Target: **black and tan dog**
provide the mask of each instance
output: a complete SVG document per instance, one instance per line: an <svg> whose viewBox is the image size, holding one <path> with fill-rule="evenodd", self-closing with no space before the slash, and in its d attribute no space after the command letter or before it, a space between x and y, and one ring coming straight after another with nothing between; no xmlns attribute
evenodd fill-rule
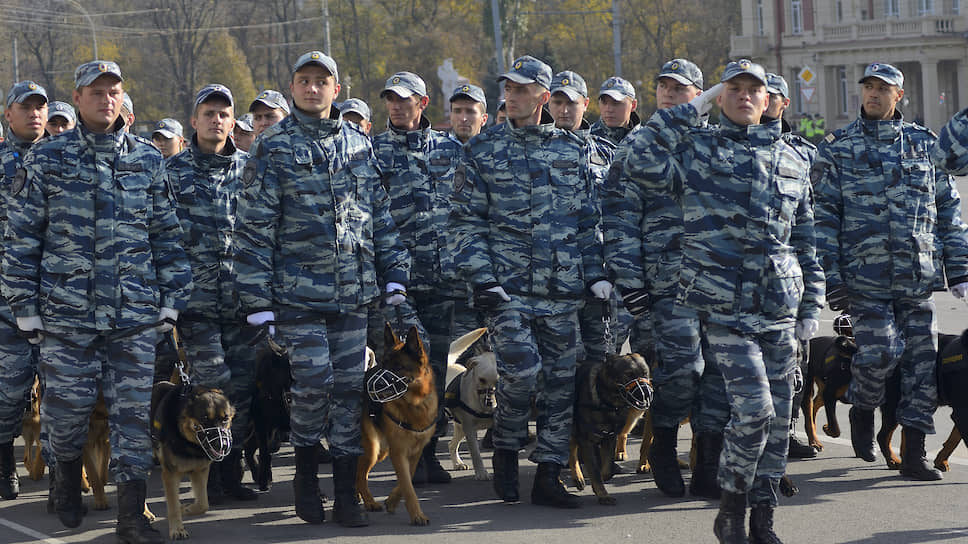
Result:
<svg viewBox="0 0 968 544"><path fill-rule="evenodd" d="M822 450L823 446L817 436L816 423L816 415L822 406L824 408L827 422L823 427L824 432L831 437L839 437L841 432L836 413L836 402L844 397L851 378L851 361L857 350L856 342L852 338L845 336L821 336L810 339L810 347L807 374L804 378L804 390L801 405L808 444L818 450Z"/></svg>
<svg viewBox="0 0 968 544"><path fill-rule="evenodd" d="M368 474L375 464L389 455L397 477L397 483L384 503L387 511L393 513L403 497L412 525L429 525L429 520L422 511L412 483L412 477L422 451L433 435L438 415L438 402L433 375L426 352L415 327L411 327L404 342L398 338L388 323L385 328L386 353L376 367L366 372L367 394L364 398L362 425L362 443L364 452L358 463L356 487L368 511L378 511L384 509L374 498L368 487Z"/></svg>
<svg viewBox="0 0 968 544"><path fill-rule="evenodd" d="M944 472L949 470L948 459L958 444L963 440L968 447L968 330L965 330L957 341L953 341L939 351L937 371L939 400L941 404L950 406L952 410L951 417L955 424L949 436L936 456L934 462L935 467Z"/></svg>
<svg viewBox="0 0 968 544"><path fill-rule="evenodd" d="M649 368L643 357L634 353L626 355L607 354L605 361L598 363L585 363L579 367L576 376L576 389L569 463L575 486L581 491L585 485L582 467L587 471L594 492L600 504L613 505L617 501L607 493L604 483L611 478L613 457L616 450L617 435L625 424L630 412L641 414L650 407L653 395Z"/></svg>
<svg viewBox="0 0 968 544"><path fill-rule="evenodd" d="M280 443L282 433L290 431L290 390L292 382L289 359L285 349L277 344L269 336L268 341L258 354L256 362L256 393L251 402L250 412L253 425L253 432L245 442L244 449L245 460L254 480L262 491L268 490L272 482L271 458L274 449L271 445Z"/></svg>
<svg viewBox="0 0 968 544"><path fill-rule="evenodd" d="M198 386L171 383L166 381L155 384L152 394L151 413L153 448L162 470L162 480L165 492L168 516L169 536L174 541L188 538L182 519L182 515L199 515L206 512L209 508L207 489L208 472L212 461L221 461L231 450L231 437L230 426L235 411L221 390ZM179 501L179 485L184 475L188 475L191 480L194 502L183 507Z"/></svg>

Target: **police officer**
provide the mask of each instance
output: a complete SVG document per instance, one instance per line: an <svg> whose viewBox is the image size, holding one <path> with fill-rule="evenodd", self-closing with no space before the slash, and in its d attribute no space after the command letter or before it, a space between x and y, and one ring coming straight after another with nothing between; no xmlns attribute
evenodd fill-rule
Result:
<svg viewBox="0 0 968 544"><path fill-rule="evenodd" d="M41 409L42 424L49 428L51 449L56 459L55 505L59 519L66 527L77 528L86 512L81 499L82 450L87 434L89 417L100 387L107 402L112 438L111 462L118 490L118 539L123 542L164 542L143 514L147 478L152 465L149 412L157 333L166 332L188 301L192 283L189 262L179 243L182 235L161 154L145 140L124 132L120 112L123 90L121 69L113 62L96 60L77 67L73 97L81 121L75 129L33 147L12 185L1 286L19 326L40 348L40 369L47 383Z"/></svg>
<svg viewBox="0 0 968 544"><path fill-rule="evenodd" d="M351 98L339 104L340 111L345 121L353 122L360 126L364 133L369 135L372 126L371 119L371 110L364 100L356 98Z"/></svg>
<svg viewBox="0 0 968 544"><path fill-rule="evenodd" d="M506 104L504 100L501 100L498 105L497 109L495 113L494 125L498 125L503 124L507 121L507 117Z"/></svg>
<svg viewBox="0 0 968 544"><path fill-rule="evenodd" d="M185 148L184 131L181 123L174 119L170 118L164 118L156 123L152 135L152 143L162 154L165 159L169 158L179 153Z"/></svg>
<svg viewBox="0 0 968 544"><path fill-rule="evenodd" d="M253 117L251 113L246 113L235 119L235 126L233 129L233 137L234 145L238 150L248 152L255 139L253 123Z"/></svg>
<svg viewBox="0 0 968 544"><path fill-rule="evenodd" d="M587 136L591 126L584 117L589 101L586 82L580 75L572 71L562 71L553 76L550 90L551 94L548 105L549 112L554 119L556 127L565 130L575 131Z"/></svg>
<svg viewBox="0 0 968 544"><path fill-rule="evenodd" d="M34 378L35 364L31 344L19 334L5 297L0 307L0 319L6 323L0 329L0 425L0 499L8 500L15 499L19 493L19 482L14 454L13 440L21 433L24 415ZM0 145L0 161L4 194L9 194L17 171L22 167L24 156L33 145L44 138L48 107L48 99L45 89L32 81L26 80L14 85L7 95L4 116L8 124L8 136ZM6 224L7 210L5 198L0 203L2 227Z"/></svg>
<svg viewBox="0 0 968 544"><path fill-rule="evenodd" d="M458 279L447 253L447 224L453 190L453 176L459 162L461 150L460 142L446 133L434 130L423 113L429 102L425 82L416 73L398 72L389 77L381 93L389 114L386 131L373 138L373 147L391 203L390 212L413 262L407 301L395 307L371 313L370 344L378 354L384 351L375 347L387 321L399 329L414 324L421 328L421 337L429 348L428 352L439 399L444 397L449 346L454 337L454 309L456 300L468 298L466 284ZM452 478L435 457L438 437L447 428L441 401L438 431L424 449L414 475L414 482L449 483ZM424 327L429 336L422 335Z"/></svg>
<svg viewBox="0 0 968 544"><path fill-rule="evenodd" d="M73 106L64 102L54 101L49 104L46 128L47 132L53 137L73 128L76 124L76 114Z"/></svg>
<svg viewBox="0 0 968 544"><path fill-rule="evenodd" d="M241 190L241 173L249 156L235 147L231 138L234 122L232 93L225 85L209 83L196 93L191 125L196 131L185 151L170 158L165 165L178 200L178 216L185 233L183 243L192 266L194 285L187 308L180 314L179 335L191 365L190 376L193 383L224 390L235 409L232 425L232 447L230 455L210 467L208 491L210 503L217 504L224 495L240 500L256 500L256 492L241 484L241 454L249 423L249 406L255 386L253 350L247 345L254 332L243 333L239 328L237 299L232 278L231 244L237 197Z"/></svg>
<svg viewBox="0 0 968 544"><path fill-rule="evenodd" d="M125 93L124 91L120 116L124 123L124 132L129 132L133 126L135 121L135 117L132 100L126 91Z"/></svg>
<svg viewBox="0 0 968 544"><path fill-rule="evenodd" d="M637 103L635 90L631 83L617 76L613 76L604 81L601 86L599 96L600 119L591 126L591 134L603 137L618 145L625 136L641 123L636 111Z"/></svg>
<svg viewBox="0 0 968 544"><path fill-rule="evenodd" d="M823 139L812 174L816 193L817 246L827 277L827 298L830 308L836 311L849 308L858 349L851 364L852 379L847 392L852 445L856 456L874 462L874 409L884 402L886 378L898 369L901 382L901 394L896 416L903 429L901 475L920 480L940 480L943 475L925 460L925 434L934 434L933 415L937 407L936 365L937 349L937 314L932 291L942 274L935 264L943 261L943 273L956 296L968 290L968 239L961 218L961 201L951 176L935 168L929 154L937 139L930 130L905 121L896 106L904 96L902 72L890 64L874 63L866 67L861 83L862 109L858 119Z"/></svg>
<svg viewBox="0 0 968 544"><path fill-rule="evenodd" d="M454 89L449 99L450 105L450 120L452 127L452 135L462 143L466 143L473 137L480 133L488 120L486 96L482 88L469 84L464 84Z"/></svg>
<svg viewBox="0 0 968 544"><path fill-rule="evenodd" d="M567 460L574 398L574 380L580 341L577 311L587 291L603 300L609 297L612 285L605 280L601 244L596 235L599 214L593 194L593 181L587 173L588 145L575 133L558 129L543 108L550 98L551 67L531 55L515 59L511 70L498 78L504 81L508 121L472 139L466 149L466 160L455 175L453 209L450 217L451 247L459 271L474 289L474 305L489 316L489 339L498 359L499 379L494 427L493 484L498 497L507 502L518 502L518 452L527 442L532 393L536 394L537 422L537 445L529 458L538 464L531 495L532 503L572 509L581 505L579 498L566 492L558 476Z"/></svg>
<svg viewBox="0 0 968 544"><path fill-rule="evenodd" d="M250 105L248 110L253 116L253 126L255 130L255 136L258 137L267 128L279 122L290 114L290 109L289 104L281 93L274 90L268 89L261 92L253 101Z"/></svg>
<svg viewBox="0 0 968 544"><path fill-rule="evenodd" d="M693 309L699 319L702 349L723 374L732 416L725 430L718 479L723 494L713 530L721 542L747 542L744 517L747 502L752 506L750 542L779 542L772 528L779 480L785 470L796 337L805 338L816 332L823 293L823 275L814 253L814 232L807 164L781 139L779 122L760 123L768 102L766 75L762 67L745 59L727 64L721 83L685 104L659 111L629 140L623 171L637 183L644 202L671 197L680 203L684 223L680 245L681 264L676 284L676 304ZM715 97L723 113L718 127L701 127L701 116L709 110Z"/></svg>
<svg viewBox="0 0 968 544"><path fill-rule="evenodd" d="M294 447L296 468L293 485L297 515L306 522L319 524L325 519L318 486L316 446L324 435L333 454L334 516L341 525L362 526L369 522L357 503L355 484L358 457L362 454L360 429L367 305L382 295L393 305L404 300L401 287L408 282L410 261L389 212L389 200L381 182L369 140L356 124L344 122L332 104L340 89L336 62L321 52L309 51L297 59L290 88L296 108L283 121L266 129L256 142L244 171L236 231L236 280L248 324L267 327L288 350L292 373L291 442Z"/></svg>

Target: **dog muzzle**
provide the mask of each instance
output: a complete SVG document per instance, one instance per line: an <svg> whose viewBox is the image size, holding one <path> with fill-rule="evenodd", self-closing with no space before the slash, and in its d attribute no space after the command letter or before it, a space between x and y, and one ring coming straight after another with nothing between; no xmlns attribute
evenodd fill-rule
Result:
<svg viewBox="0 0 968 544"><path fill-rule="evenodd" d="M228 456L232 448L232 436L229 430L222 427L205 427L195 424L195 433L197 441L209 459L215 462L221 461Z"/></svg>
<svg viewBox="0 0 968 544"><path fill-rule="evenodd" d="M478 389L477 392L478 400L482 408L486 409L490 408L493 409L496 405L495 394L496 388L485 388L483 389Z"/></svg>
<svg viewBox="0 0 968 544"><path fill-rule="evenodd" d="M366 383L367 394L372 401L382 403L386 403L401 397L406 393L409 385L409 380L396 374L390 370L381 368L376 370Z"/></svg>
<svg viewBox="0 0 968 544"><path fill-rule="evenodd" d="M842 313L834 318L833 325L833 329L838 336L842 336L850 338L854 338L851 316L846 313Z"/></svg>
<svg viewBox="0 0 968 544"><path fill-rule="evenodd" d="M626 383L621 389L622 396L629 406L642 411L647 410L651 405L653 397L653 389L649 380L645 378L637 378Z"/></svg>

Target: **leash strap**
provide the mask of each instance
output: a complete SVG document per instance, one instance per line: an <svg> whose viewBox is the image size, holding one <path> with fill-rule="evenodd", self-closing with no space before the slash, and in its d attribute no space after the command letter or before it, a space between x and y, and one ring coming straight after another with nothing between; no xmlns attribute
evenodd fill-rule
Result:
<svg viewBox="0 0 968 544"><path fill-rule="evenodd" d="M616 354L616 348L614 334L611 327L612 317L612 312L611 305L609 300L604 300L602 306L602 314L601 318L603 323L603 343L606 353Z"/></svg>

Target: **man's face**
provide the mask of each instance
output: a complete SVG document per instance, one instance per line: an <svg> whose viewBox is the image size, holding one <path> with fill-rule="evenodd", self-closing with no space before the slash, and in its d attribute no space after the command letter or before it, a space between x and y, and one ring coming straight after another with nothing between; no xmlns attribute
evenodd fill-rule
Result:
<svg viewBox="0 0 968 544"><path fill-rule="evenodd" d="M509 80L504 80L505 90L505 108L509 119L516 122L523 122L530 121L535 112L544 104L548 102L550 95L549 91L537 83L522 84Z"/></svg>
<svg viewBox="0 0 968 544"><path fill-rule="evenodd" d="M176 154L182 150L183 139L177 136L170 138L164 136L160 133L157 132L152 135L152 142L161 152L164 158L170 157Z"/></svg>
<svg viewBox="0 0 968 544"><path fill-rule="evenodd" d="M462 142L466 142L471 138L480 133L487 120L488 116L484 111L484 105L475 101L464 98L458 98L451 102L450 120L455 134Z"/></svg>
<svg viewBox="0 0 968 544"><path fill-rule="evenodd" d="M95 132L106 132L112 127L120 114L122 108L123 92L122 82L116 78L103 75L89 85L73 91L72 96L80 118L89 129Z"/></svg>
<svg viewBox="0 0 968 544"><path fill-rule="evenodd" d="M656 100L657 108L661 109L665 109L686 103L702 93L702 92L697 86L684 84L671 77L660 77L656 83Z"/></svg>
<svg viewBox="0 0 968 544"><path fill-rule="evenodd" d="M58 135L71 129L74 128L75 123L60 115L58 115L47 121L46 130L52 135Z"/></svg>
<svg viewBox="0 0 968 544"><path fill-rule="evenodd" d="M290 87L291 94L293 98L294 105L302 111L322 118L329 115L330 108L341 88L334 76L321 66L314 64L307 64L294 74Z"/></svg>
<svg viewBox="0 0 968 544"><path fill-rule="evenodd" d="M495 115L495 124L502 124L507 121L507 116L506 107L498 110Z"/></svg>
<svg viewBox="0 0 968 544"><path fill-rule="evenodd" d="M897 105L903 97L905 91L876 77L868 77L862 84L861 92L864 111L869 119L882 120L890 120L893 116Z"/></svg>
<svg viewBox="0 0 968 544"><path fill-rule="evenodd" d="M717 97L717 102L727 118L738 125L745 126L758 124L768 105L769 99L765 84L752 76L744 74L733 78L724 83L724 89L721 95Z"/></svg>
<svg viewBox="0 0 968 544"><path fill-rule="evenodd" d="M551 97L549 103L549 110L552 117L554 118L556 127L566 130L577 130L580 126L589 102L588 98L579 96L579 100L573 103L568 96L561 92L556 92Z"/></svg>
<svg viewBox="0 0 968 544"><path fill-rule="evenodd" d="M602 122L609 128L614 128L627 126L630 121L631 114L637 106L637 101L629 97L625 97L621 100L616 100L608 95L601 95L599 99L599 104Z"/></svg>
<svg viewBox="0 0 968 544"><path fill-rule="evenodd" d="M766 113L767 116L776 119L780 119L782 116L784 111L789 105L790 101L788 98L784 98L781 94L771 94L769 96L769 101Z"/></svg>
<svg viewBox="0 0 968 544"><path fill-rule="evenodd" d="M48 112L48 105L46 100L40 96L34 95L29 97L21 103L14 102L5 110L4 115L12 132L18 137L29 142L34 142L43 136Z"/></svg>
<svg viewBox="0 0 968 544"><path fill-rule="evenodd" d="M429 97L422 97L415 94L404 98L391 91L384 95L385 104L387 108L390 121L393 126L399 129L406 130L414 130L418 128L421 115L429 101Z"/></svg>
<svg viewBox="0 0 968 544"><path fill-rule="evenodd" d="M219 99L213 99L198 105L191 120L191 126L195 129L197 139L199 144L206 144L218 147L225 144L235 125L233 108L227 101Z"/></svg>
<svg viewBox="0 0 968 544"><path fill-rule="evenodd" d="M247 131L243 130L236 125L233 131L233 139L237 148L248 152L255 139L255 135L254 131Z"/></svg>
<svg viewBox="0 0 968 544"><path fill-rule="evenodd" d="M253 118L254 136L258 136L266 129L283 120L286 115L284 110L280 108L271 108L260 102L251 111Z"/></svg>

